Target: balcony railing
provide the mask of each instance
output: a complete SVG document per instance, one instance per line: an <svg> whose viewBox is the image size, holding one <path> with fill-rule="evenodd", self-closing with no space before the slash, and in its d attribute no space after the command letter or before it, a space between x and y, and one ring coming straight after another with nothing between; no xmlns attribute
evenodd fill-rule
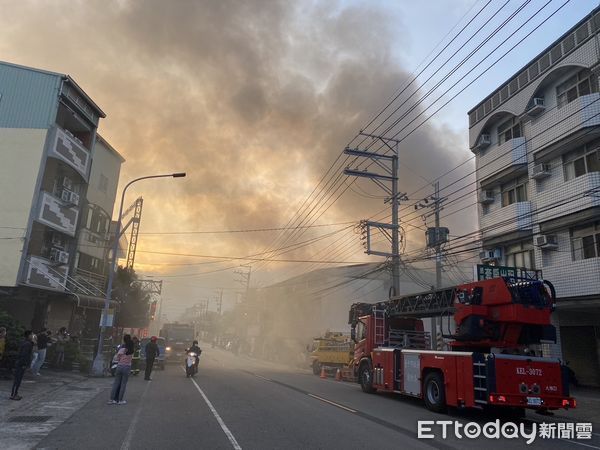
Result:
<svg viewBox="0 0 600 450"><path fill-rule="evenodd" d="M517 202L490 212L482 216L480 221L484 239L487 238L511 232L531 229L532 225L531 203L528 201L523 202Z"/></svg>
<svg viewBox="0 0 600 450"><path fill-rule="evenodd" d="M75 169L87 182L87 176L89 167L91 160L89 151L75 136L57 126L52 131L49 155L65 162Z"/></svg>
<svg viewBox="0 0 600 450"><path fill-rule="evenodd" d="M482 156L478 157L477 164L477 175L480 182L493 175L498 174L503 171L510 170L516 166L522 165L527 163L527 145L524 137L519 137L510 140L499 146L493 146L488 148Z"/></svg>
<svg viewBox="0 0 600 450"><path fill-rule="evenodd" d="M36 218L37 221L66 234L73 236L75 235L79 210L70 204L66 204L60 199L48 192L42 191L40 194Z"/></svg>
<svg viewBox="0 0 600 450"><path fill-rule="evenodd" d="M574 213L581 210L596 206L600 206L600 196L591 194L600 188L600 172L590 172L556 186L555 188L539 193L536 198L536 204L538 213L536 218L538 222L542 222L562 216Z"/></svg>
<svg viewBox="0 0 600 450"><path fill-rule="evenodd" d="M104 295L106 288L106 277L92 272L77 268L73 271L72 278L75 283L69 282L70 289L77 293L81 290L87 290L88 292L81 292L89 295L89 292L93 293L95 295L100 296Z"/></svg>
<svg viewBox="0 0 600 450"><path fill-rule="evenodd" d="M37 256L31 256L26 260L25 277L24 281L26 285L34 286L57 291L65 291L68 274L68 266L64 265L58 265L54 262Z"/></svg>

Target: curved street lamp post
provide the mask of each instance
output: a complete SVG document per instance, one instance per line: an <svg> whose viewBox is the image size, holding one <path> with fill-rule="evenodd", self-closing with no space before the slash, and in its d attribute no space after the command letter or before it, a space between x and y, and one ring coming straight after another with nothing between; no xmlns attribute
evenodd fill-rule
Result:
<svg viewBox="0 0 600 450"><path fill-rule="evenodd" d="M93 362L92 373L97 376L103 376L104 372L104 361L102 356L103 348L103 342L108 319L108 314L117 262L118 244L121 232L121 221L125 194L128 187L134 183L141 180L153 178L163 178L168 177L177 178L186 176L185 172L159 175L154 175L137 178L129 182L123 189L121 199L112 250L112 257L109 269L109 274L104 306L102 314L98 345L96 355Z"/></svg>

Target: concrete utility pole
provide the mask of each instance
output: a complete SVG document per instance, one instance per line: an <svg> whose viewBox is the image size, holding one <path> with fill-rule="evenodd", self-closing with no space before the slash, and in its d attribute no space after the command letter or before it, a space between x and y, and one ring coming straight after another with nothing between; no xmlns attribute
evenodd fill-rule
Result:
<svg viewBox="0 0 600 450"><path fill-rule="evenodd" d="M380 140L391 152L391 156L357 149L346 148L343 153L353 156L370 159L371 163L382 169L382 173L368 172L364 170L345 168L344 175L369 178L390 196L385 199L385 203L390 202L391 206L392 220L391 224L369 221L365 221L367 236L367 249L366 253L391 258L392 262L392 291L390 297L400 295L400 246L399 223L399 202L407 199L406 194L398 192L398 172L399 168L398 157L398 140L375 135L360 132L361 135L376 140ZM391 253L372 250L371 245L371 228L377 229L387 237L391 244Z"/></svg>
<svg viewBox="0 0 600 450"><path fill-rule="evenodd" d="M423 208L432 208L435 222L435 226L427 228L426 235L428 248L433 248L435 252L436 272L436 280L435 289L438 290L442 288L442 245L447 242L449 232L448 228L440 227L440 213L443 208L442 204L446 199L440 196L439 182L434 182L434 195L424 199L415 206L415 210ZM438 325L437 317L433 316L431 320L432 337L431 342L433 349L438 349L437 336ZM425 220L432 213L424 215ZM433 202L429 203L430 199Z"/></svg>

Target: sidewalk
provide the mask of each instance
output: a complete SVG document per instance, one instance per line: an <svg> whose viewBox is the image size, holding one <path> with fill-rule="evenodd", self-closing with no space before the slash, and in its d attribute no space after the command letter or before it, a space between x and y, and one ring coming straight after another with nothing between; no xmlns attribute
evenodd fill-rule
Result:
<svg viewBox="0 0 600 450"><path fill-rule="evenodd" d="M89 378L78 373L49 370L43 370L41 376L33 377L30 373L26 374L19 392L23 399L19 401L13 401L9 399L12 380L0 379L0 440L3 449L31 449L51 431L62 423L99 393L111 384L104 379Z"/></svg>

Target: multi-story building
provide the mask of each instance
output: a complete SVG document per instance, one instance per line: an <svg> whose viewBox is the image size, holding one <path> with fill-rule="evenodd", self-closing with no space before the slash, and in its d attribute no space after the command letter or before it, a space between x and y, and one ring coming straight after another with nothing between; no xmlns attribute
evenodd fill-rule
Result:
<svg viewBox="0 0 600 450"><path fill-rule="evenodd" d="M479 222L482 239L482 260L499 265L540 270L544 278L554 283L558 299L555 316L559 344L545 346L545 351L568 360L582 383L600 385L600 98L599 85L600 63L600 8L597 8L483 100L468 113L470 146L476 157L479 209Z"/></svg>
<svg viewBox="0 0 600 450"><path fill-rule="evenodd" d="M122 158L97 132L99 120L106 115L70 76L6 63L0 61L0 154L3 162L0 166L0 184L3 194L0 198L0 228L7 239L0 239L0 306L8 309L26 324L38 328L44 325L54 329L60 326L72 326L75 313L99 307L104 290L109 228Z"/></svg>

